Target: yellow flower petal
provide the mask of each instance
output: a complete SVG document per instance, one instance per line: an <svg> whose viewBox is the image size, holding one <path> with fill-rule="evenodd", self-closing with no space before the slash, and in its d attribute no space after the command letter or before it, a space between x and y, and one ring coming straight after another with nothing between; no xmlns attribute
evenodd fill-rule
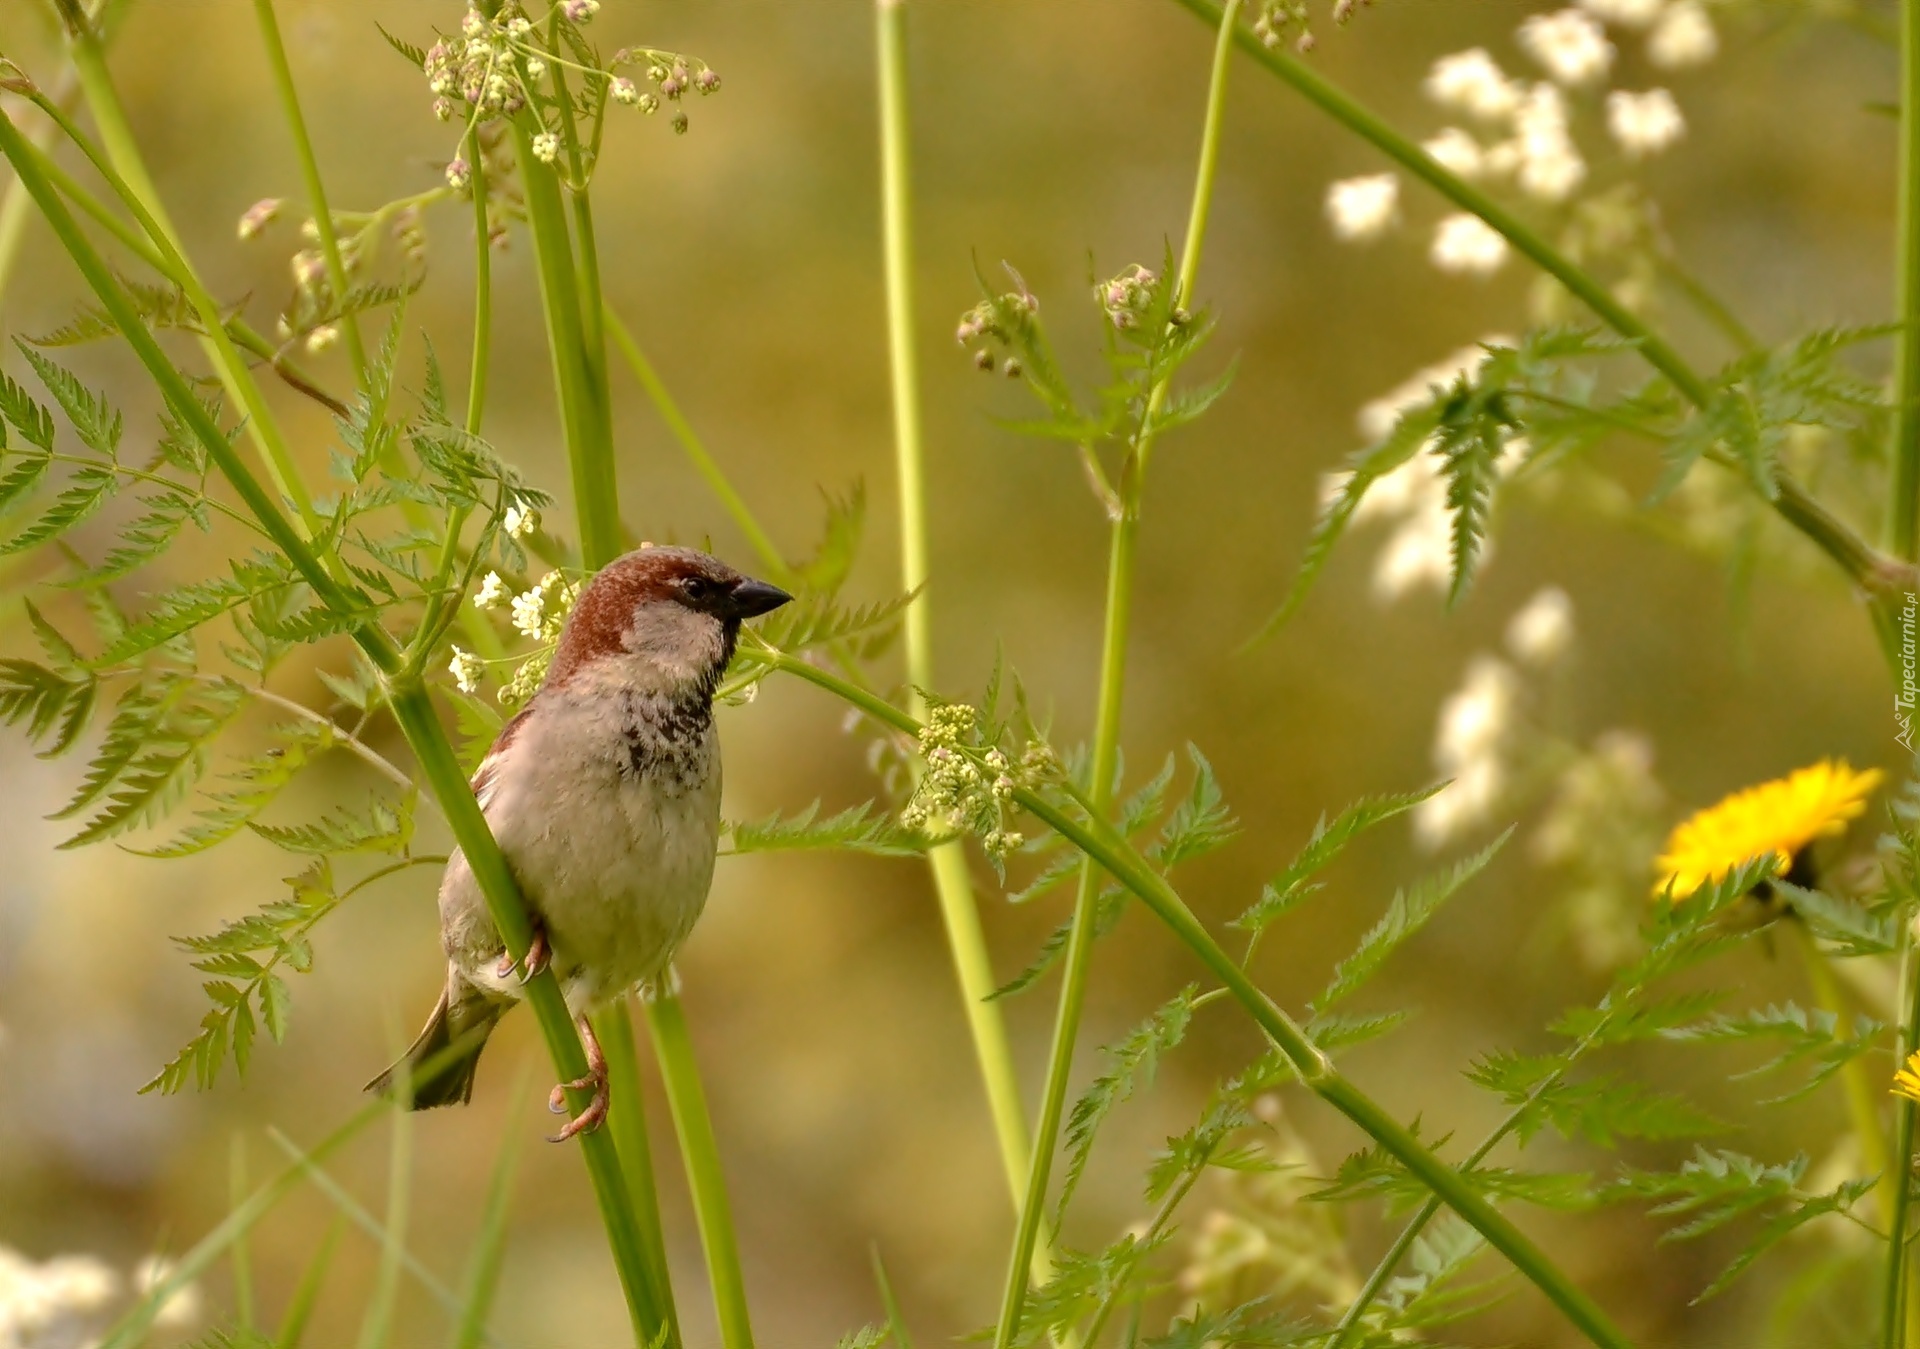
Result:
<svg viewBox="0 0 1920 1349"><path fill-rule="evenodd" d="M1718 880L1752 859L1772 855L1784 871L1794 855L1818 838L1840 835L1850 821L1864 813L1866 800L1884 777L1878 769L1856 772L1843 760L1824 760L1779 779L1747 788L1690 817L1674 829L1658 862L1659 877L1654 894L1684 898L1705 885Z"/></svg>

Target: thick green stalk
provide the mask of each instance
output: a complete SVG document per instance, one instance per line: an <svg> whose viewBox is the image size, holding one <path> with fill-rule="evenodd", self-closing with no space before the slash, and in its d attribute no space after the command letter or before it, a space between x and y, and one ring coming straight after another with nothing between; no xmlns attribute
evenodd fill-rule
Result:
<svg viewBox="0 0 1920 1349"><path fill-rule="evenodd" d="M905 613L904 634L910 705L921 715L925 709L919 690L934 688L930 599L924 588L930 575L924 447L913 324L910 122L906 72L904 0L877 0L883 222L890 367L894 422L903 590L919 592ZM997 1004L989 1000L996 986L962 845L955 841L929 850L929 862L1007 1183L1015 1203L1019 1205L1031 1154L1005 1024ZM1044 1279L1051 1262L1036 1241L1028 1241L1031 1257L1021 1267Z"/></svg>
<svg viewBox="0 0 1920 1349"><path fill-rule="evenodd" d="M1262 992L1197 919L1180 895L1108 820L1092 816L1078 818L1035 788L1016 789L1014 801L1097 863L1147 906L1225 987L1289 1061L1306 1087L1343 1113L1501 1252L1593 1343L1607 1349L1629 1349L1631 1343L1540 1249L1457 1173L1341 1074L1295 1021ZM810 682L907 736L917 737L922 729L920 719L803 658L764 648L760 656L774 669Z"/></svg>
<svg viewBox="0 0 1920 1349"><path fill-rule="evenodd" d="M1025 1274L1046 1206L1052 1163L1064 1112L1095 942L1102 875L1090 859L1081 866L1041 1106L1014 1246L1010 1254L995 1349L1008 1349L1018 1334L1026 1288ZM1121 482L1121 511L1111 526L1101 660L1089 786L1093 812L1103 815L1110 805L1118 761L1140 505L1152 446L1151 426L1167 394L1164 379L1150 389L1146 411ZM1240 0L1229 0L1223 12L1212 60L1202 140L1174 300L1175 308L1190 303L1209 216L1216 174L1234 29Z"/></svg>
<svg viewBox="0 0 1920 1349"><path fill-rule="evenodd" d="M342 308L349 292L349 279L316 157L300 104L271 0L254 0L256 17L285 122L295 144L334 303ZM340 320L357 382L365 385L368 361L355 314L342 312Z"/></svg>
<svg viewBox="0 0 1920 1349"><path fill-rule="evenodd" d="M1916 1128L1916 1102L1906 1095L1896 1095L1893 1156L1900 1173L1888 1222L1889 1239L1883 1287L1882 1349L1901 1349L1907 1344L1906 1323L1914 1300L1912 1260L1909 1239L1911 1170ZM1910 930L1905 933L1902 966L1904 1016L1899 1027L1897 1067L1903 1067L1920 1047L1920 955Z"/></svg>
<svg viewBox="0 0 1920 1349"><path fill-rule="evenodd" d="M691 1045L683 1006L676 996L643 999L670 1110L685 1165L697 1223L709 1273L722 1345L727 1349L753 1349L748 1306L722 1164Z"/></svg>
<svg viewBox="0 0 1920 1349"><path fill-rule="evenodd" d="M523 118L513 124L539 274L546 329L580 529L582 553L588 559L610 560L621 552L622 536L610 438L602 431L601 404L591 386L590 367L585 350L578 278L557 174L534 158L531 147L532 136Z"/></svg>
<svg viewBox="0 0 1920 1349"><path fill-rule="evenodd" d="M1899 24L1900 86L1897 180L1897 212L1896 299L1901 325L1895 337L1893 472L1890 547L1900 557L1910 562L1920 559L1920 0L1901 0Z"/></svg>
<svg viewBox="0 0 1920 1349"><path fill-rule="evenodd" d="M491 273L491 230L488 212L486 167L477 130L468 134L466 154L470 155L470 185L476 238L475 249L475 298L468 399L464 428L471 435L478 435L482 424L488 384L492 319Z"/></svg>
<svg viewBox="0 0 1920 1349"><path fill-rule="evenodd" d="M622 320L608 308L604 313L607 330L645 392L694 467L759 556L769 579L783 586L793 582L794 572L693 428Z"/></svg>
<svg viewBox="0 0 1920 1349"><path fill-rule="evenodd" d="M1663 338L1611 295L1604 285L1557 250L1529 226L1486 193L1442 167L1418 145L1304 63L1283 52L1268 49L1251 31L1237 28L1234 40L1249 57L1455 204L1485 221L1513 246L1587 305L1605 324L1633 342L1639 354L1695 406L1705 407L1713 394L1708 382ZM1876 594L1890 585L1884 558L1857 533L1815 501L1790 474L1776 468L1777 495L1768 503L1790 524L1824 552L1858 584ZM1222 0L1174 0L1201 19L1217 27L1223 11Z"/></svg>
<svg viewBox="0 0 1920 1349"><path fill-rule="evenodd" d="M175 260L183 287L200 317L204 331L201 340L228 395L246 411L246 426L280 494L295 504L307 536L318 532L318 521L288 445L259 388L227 335L223 314L185 258L183 247L145 165L109 74L99 40L76 6L63 3L76 73L114 171L110 179L163 254Z"/></svg>
<svg viewBox="0 0 1920 1349"><path fill-rule="evenodd" d="M680 1343L680 1331L667 1260L636 1042L628 999L605 1010L596 1020L596 1031L609 1065L610 1107L607 1126L612 1134L625 1176L647 1263L647 1274L654 1298L669 1326L668 1344Z"/></svg>
<svg viewBox="0 0 1920 1349"><path fill-rule="evenodd" d="M178 418L203 445L211 461L326 607L340 614L363 609L355 595L339 582L246 466L145 327L126 292L82 232L10 118L0 111L0 151L15 167L57 237ZM390 636L370 618L357 623L351 634L372 663L389 679L390 706L481 887L493 921L516 956L524 956L532 936L525 905L422 686L417 680L393 681L402 659ZM593 1132L580 1140L608 1232L609 1244L640 1343L650 1343L660 1318L648 1296L643 1257L612 1140ZM529 983L528 994L562 1079L571 1080L585 1074L585 1057L556 982L549 971ZM577 1111L588 1103L587 1092L575 1092L570 1100Z"/></svg>

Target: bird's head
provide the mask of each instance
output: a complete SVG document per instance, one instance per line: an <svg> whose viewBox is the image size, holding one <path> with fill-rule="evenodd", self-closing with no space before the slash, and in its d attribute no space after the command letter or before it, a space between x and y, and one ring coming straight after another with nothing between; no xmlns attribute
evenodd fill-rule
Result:
<svg viewBox="0 0 1920 1349"><path fill-rule="evenodd" d="M547 677L547 686L557 686L603 661L617 661L669 692L702 689L709 694L732 658L741 622L780 607L793 598L778 587L746 576L706 553L679 547L644 547L614 560L593 577L581 593L567 621Z"/></svg>

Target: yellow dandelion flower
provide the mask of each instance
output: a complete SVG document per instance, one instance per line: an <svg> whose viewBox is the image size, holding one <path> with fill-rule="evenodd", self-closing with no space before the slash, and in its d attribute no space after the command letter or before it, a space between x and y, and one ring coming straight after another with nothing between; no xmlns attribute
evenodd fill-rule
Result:
<svg viewBox="0 0 1920 1349"><path fill-rule="evenodd" d="M1893 1094L1905 1096L1920 1102L1920 1051L1907 1058L1906 1066L1896 1072L1891 1090Z"/></svg>
<svg viewBox="0 0 1920 1349"><path fill-rule="evenodd" d="M1744 789L1685 820L1674 829L1658 862L1659 877L1654 894L1685 897L1757 857L1774 856L1782 873L1791 866L1794 855L1818 838L1841 835L1848 822L1862 815L1867 799L1884 776L1877 768L1855 773L1844 760L1823 760L1786 777Z"/></svg>

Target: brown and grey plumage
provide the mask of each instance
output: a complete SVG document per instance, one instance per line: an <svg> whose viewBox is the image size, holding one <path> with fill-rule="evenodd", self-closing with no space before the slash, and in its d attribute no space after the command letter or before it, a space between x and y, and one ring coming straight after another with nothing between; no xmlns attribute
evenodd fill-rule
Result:
<svg viewBox="0 0 1920 1349"><path fill-rule="evenodd" d="M661 972L698 917L710 886L718 839L721 772L712 696L734 650L741 622L788 602L788 594L695 550L659 547L631 552L608 565L585 587L568 619L546 678L527 706L504 727L472 780L473 789L529 906L538 933L529 963L550 964L580 1025L593 1072L578 1085L596 1087L596 1101L559 1136L596 1126L605 1111L604 1069L584 1014ZM522 994L522 983L464 857L455 852L442 879L439 907L449 973L439 1003L405 1058L415 1108L464 1102L471 1096L475 1065L495 1022ZM369 1085L369 1090L391 1090L397 1064Z"/></svg>

